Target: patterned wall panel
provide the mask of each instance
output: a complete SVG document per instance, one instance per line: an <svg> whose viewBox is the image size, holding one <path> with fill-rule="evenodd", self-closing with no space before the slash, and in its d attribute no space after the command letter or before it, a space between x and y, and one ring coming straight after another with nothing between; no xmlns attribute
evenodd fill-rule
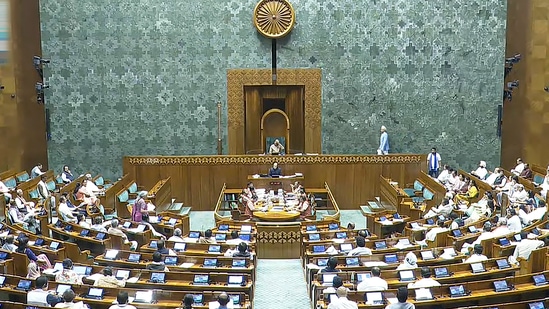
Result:
<svg viewBox="0 0 549 309"><path fill-rule="evenodd" d="M193 0L189 1L153 0L41 0L43 55L52 59L45 76L51 85L46 98L52 113L52 139L48 148L51 167L58 169L65 163L72 164L77 171L91 170L111 177L120 174L122 155L153 155L214 154L216 150L216 102L222 101L224 150L227 150L226 80L227 68L269 68L271 64L271 42L257 34L253 27L251 15L256 0ZM504 50L506 1L494 0L446 1L411 0L344 0L332 2L293 0L297 22L292 34L278 41L278 68L322 68L322 108L323 153L375 153L380 125L388 126L394 152L424 152L437 145L447 161L469 169L474 161L485 159L494 165L499 162L500 143L496 135L496 106L501 100Z"/></svg>

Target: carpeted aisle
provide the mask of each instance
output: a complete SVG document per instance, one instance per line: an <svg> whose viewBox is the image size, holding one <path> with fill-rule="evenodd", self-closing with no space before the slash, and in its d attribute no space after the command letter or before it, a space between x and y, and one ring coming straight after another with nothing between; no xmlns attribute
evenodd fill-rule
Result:
<svg viewBox="0 0 549 309"><path fill-rule="evenodd" d="M258 260L256 284L255 287L254 308L263 309L297 308L304 309L310 308L310 303L303 271L300 260L298 259L282 260L262 259Z"/></svg>

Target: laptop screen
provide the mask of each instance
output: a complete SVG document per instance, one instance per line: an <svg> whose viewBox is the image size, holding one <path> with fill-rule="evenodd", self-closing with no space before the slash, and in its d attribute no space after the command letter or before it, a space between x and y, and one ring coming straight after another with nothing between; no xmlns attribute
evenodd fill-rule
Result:
<svg viewBox="0 0 549 309"><path fill-rule="evenodd" d="M519 242L520 240L521 242L521 235L519 234L515 234L514 237L515 241Z"/></svg>
<svg viewBox="0 0 549 309"><path fill-rule="evenodd" d="M246 267L246 260L244 259L233 259L232 263L232 267Z"/></svg>
<svg viewBox="0 0 549 309"><path fill-rule="evenodd" d="M414 272L411 270L404 270L399 272L400 280L403 281L410 281L415 279Z"/></svg>
<svg viewBox="0 0 549 309"><path fill-rule="evenodd" d="M473 272L482 272L484 271L484 267L482 263L473 263L472 265L471 263L471 268Z"/></svg>
<svg viewBox="0 0 549 309"><path fill-rule="evenodd" d="M426 220L426 223L429 225L434 225L434 223L435 223L433 219L430 218Z"/></svg>
<svg viewBox="0 0 549 309"><path fill-rule="evenodd" d="M57 289L56 287L56 292L58 295L62 295L67 289L71 289L71 285L62 284L58 284Z"/></svg>
<svg viewBox="0 0 549 309"><path fill-rule="evenodd" d="M217 259L210 259L206 258L205 260L204 258L204 266L207 267L216 267L217 265Z"/></svg>
<svg viewBox="0 0 549 309"><path fill-rule="evenodd" d="M135 301L143 303L151 303L153 298L153 291L136 291L135 297Z"/></svg>
<svg viewBox="0 0 549 309"><path fill-rule="evenodd" d="M55 250L57 250L60 244L61 243L57 242L53 241L55 242L51 242L50 247L50 249Z"/></svg>
<svg viewBox="0 0 549 309"><path fill-rule="evenodd" d="M184 251L186 247L186 245L187 244L178 242L174 244L174 248L172 248L176 251Z"/></svg>
<svg viewBox="0 0 549 309"><path fill-rule="evenodd" d="M320 245L316 246L313 246L313 252L316 253L324 252L325 251L325 247Z"/></svg>
<svg viewBox="0 0 549 309"><path fill-rule="evenodd" d="M203 302L203 294L194 294L193 296L193 300L194 304L202 304Z"/></svg>
<svg viewBox="0 0 549 309"><path fill-rule="evenodd" d="M17 286L17 288L26 290L30 289L31 283L31 281L29 280L20 280Z"/></svg>
<svg viewBox="0 0 549 309"><path fill-rule="evenodd" d="M531 303L527 304L529 305L529 309L545 309L544 303L542 302L533 302L535 303Z"/></svg>
<svg viewBox="0 0 549 309"><path fill-rule="evenodd" d="M131 262L139 262L140 260L141 254L135 253L131 253L130 255L129 253L128 261Z"/></svg>
<svg viewBox="0 0 549 309"><path fill-rule="evenodd" d="M347 233L345 232L337 232L336 234L336 238L339 239L343 239L347 238Z"/></svg>
<svg viewBox="0 0 549 309"><path fill-rule="evenodd" d="M346 258L346 265L349 266L358 266L359 264L359 258L357 257L349 257L351 258Z"/></svg>
<svg viewBox="0 0 549 309"><path fill-rule="evenodd" d="M130 272L129 270L117 270L116 274L116 278L119 279L129 278Z"/></svg>
<svg viewBox="0 0 549 309"><path fill-rule="evenodd" d="M218 228L218 230L223 231L228 231L229 229L229 225L225 224L221 224Z"/></svg>
<svg viewBox="0 0 549 309"><path fill-rule="evenodd" d="M194 278L193 282L195 283L202 284L207 284L209 280L209 275L195 275Z"/></svg>
<svg viewBox="0 0 549 309"><path fill-rule="evenodd" d="M248 243L251 239L251 234L243 234L239 235L239 238L243 241L248 241Z"/></svg>
<svg viewBox="0 0 549 309"><path fill-rule="evenodd" d="M356 280L359 282L361 282L369 278L371 278L371 273L360 273L356 274Z"/></svg>
<svg viewBox="0 0 549 309"><path fill-rule="evenodd" d="M215 237L216 241L225 241L226 239L226 234L215 234Z"/></svg>
<svg viewBox="0 0 549 309"><path fill-rule="evenodd" d="M377 241L379 242L375 242L375 248L378 249L383 249L387 248L387 245L385 241Z"/></svg>
<svg viewBox="0 0 549 309"><path fill-rule="evenodd" d="M435 268L435 277L442 277L447 276L449 275L448 270L447 268Z"/></svg>
<svg viewBox="0 0 549 309"><path fill-rule="evenodd" d="M94 297L102 297L103 295L103 289L99 288L90 288L88 292L88 295Z"/></svg>
<svg viewBox="0 0 549 309"><path fill-rule="evenodd" d="M502 269L507 268L511 267L510 266L507 260L505 259L498 259L500 260L496 260L496 262L498 266L498 268Z"/></svg>
<svg viewBox="0 0 549 309"><path fill-rule="evenodd" d="M316 231L317 229L316 225L310 225L306 226L306 231Z"/></svg>
<svg viewBox="0 0 549 309"><path fill-rule="evenodd" d="M344 252L348 252L352 250L353 248L352 244L348 243L344 243L340 245L340 250Z"/></svg>
<svg viewBox="0 0 549 309"><path fill-rule="evenodd" d="M138 232L142 232L145 231L145 230L147 226L143 224L141 224L137 226L137 230Z"/></svg>
<svg viewBox="0 0 549 309"><path fill-rule="evenodd" d="M449 287L450 291L450 295L455 296L465 295L465 289L463 285L458 285L460 286L451 286Z"/></svg>
<svg viewBox="0 0 549 309"><path fill-rule="evenodd" d="M416 229L420 228L419 224L417 222L413 222L411 223L410 224L412 229Z"/></svg>
<svg viewBox="0 0 549 309"><path fill-rule="evenodd" d="M317 266L325 267L327 265L328 259L329 258L320 258L322 259L318 259L317 262Z"/></svg>
<svg viewBox="0 0 549 309"><path fill-rule="evenodd" d="M228 276L228 284L231 285L239 285L243 284L243 276L239 276L232 275Z"/></svg>
<svg viewBox="0 0 549 309"><path fill-rule="evenodd" d="M367 302L369 303L380 302L384 299L383 298L382 292L368 292L370 293L366 293L365 297Z"/></svg>
<svg viewBox="0 0 549 309"><path fill-rule="evenodd" d="M337 274L323 274L322 277L323 285L327 285L331 286L333 284L333 280L336 275Z"/></svg>
<svg viewBox="0 0 549 309"><path fill-rule="evenodd" d="M394 263L398 263L398 259L396 254L388 254L390 255L385 255L384 260L385 258L385 263L389 264Z"/></svg>
<svg viewBox="0 0 549 309"><path fill-rule="evenodd" d="M330 223L328 227L330 231L331 230L337 230L339 227L340 226L336 223Z"/></svg>
<svg viewBox="0 0 549 309"><path fill-rule="evenodd" d="M415 292L415 296L416 300L420 299L421 300L433 299L433 297L430 289L426 288L421 288L414 290Z"/></svg>
<svg viewBox="0 0 549 309"><path fill-rule="evenodd" d="M165 273L151 273L150 281L153 282L159 283L164 282L165 278Z"/></svg>
<svg viewBox="0 0 549 309"><path fill-rule="evenodd" d="M177 256L166 256L164 262L167 265L175 265L177 264L177 260L178 260Z"/></svg>
<svg viewBox="0 0 549 309"><path fill-rule="evenodd" d="M468 229L470 233L476 233L477 231L476 227L474 226L469 226Z"/></svg>
<svg viewBox="0 0 549 309"><path fill-rule="evenodd" d="M309 234L309 240L311 241L320 240L320 234L316 233L312 233L314 234Z"/></svg>
<svg viewBox="0 0 549 309"><path fill-rule="evenodd" d="M104 257L107 259L112 259L112 260L116 259L116 258L118 254L118 250L109 249L111 250L107 250Z"/></svg>
<svg viewBox="0 0 549 309"><path fill-rule="evenodd" d="M252 229L252 226L250 225L242 225L241 228L241 232L244 233L250 233Z"/></svg>
<svg viewBox="0 0 549 309"><path fill-rule="evenodd" d="M196 231L190 231L188 237L191 238L199 238L200 236L200 232Z"/></svg>
<svg viewBox="0 0 549 309"><path fill-rule="evenodd" d="M434 256L432 251L422 251L420 252L423 260L429 260L434 259Z"/></svg>
<svg viewBox="0 0 549 309"><path fill-rule="evenodd" d="M535 284L539 285L540 284L544 284L546 283L546 279L544 275L543 274L533 275L533 279L535 283Z"/></svg>
<svg viewBox="0 0 549 309"><path fill-rule="evenodd" d="M215 253L219 253L221 250L221 246L219 245L210 245L208 248L208 252Z"/></svg>

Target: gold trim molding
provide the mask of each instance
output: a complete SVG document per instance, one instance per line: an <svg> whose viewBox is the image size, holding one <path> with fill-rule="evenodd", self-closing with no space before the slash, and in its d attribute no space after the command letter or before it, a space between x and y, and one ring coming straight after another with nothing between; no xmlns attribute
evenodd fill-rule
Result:
<svg viewBox="0 0 549 309"><path fill-rule="evenodd" d="M244 97L244 86L258 86L273 85L272 80L272 73L271 69L231 69L227 71L227 98L228 120L228 134L229 154L245 154L244 115L245 114ZM322 73L321 69L277 69L277 78L276 85L283 86L289 86L293 85L304 86L305 90L305 111L304 120L306 125L305 132L305 152L314 153L321 153L321 127L322 113L321 81Z"/></svg>
<svg viewBox="0 0 549 309"><path fill-rule="evenodd" d="M422 163L425 159L425 155L403 154L397 154L393 155L386 155L382 156L378 155L363 156L359 155L320 155L298 156L260 156L256 155L230 156L159 156L155 157L147 156L127 156L123 159L131 165L148 165L152 166L157 165L270 165L275 162L285 165L292 164L355 164L359 163L364 164L393 164Z"/></svg>

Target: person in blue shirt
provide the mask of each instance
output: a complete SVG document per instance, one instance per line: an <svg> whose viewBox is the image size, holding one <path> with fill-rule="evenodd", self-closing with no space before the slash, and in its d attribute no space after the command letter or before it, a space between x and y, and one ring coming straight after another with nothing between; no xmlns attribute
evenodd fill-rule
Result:
<svg viewBox="0 0 549 309"><path fill-rule="evenodd" d="M274 162L272 168L269 169L268 176L270 177L277 176L281 176L282 174L281 168L278 167L278 163Z"/></svg>
<svg viewBox="0 0 549 309"><path fill-rule="evenodd" d="M389 139L386 127L385 126L381 126L380 145L377 151L378 155L387 155L389 151Z"/></svg>

